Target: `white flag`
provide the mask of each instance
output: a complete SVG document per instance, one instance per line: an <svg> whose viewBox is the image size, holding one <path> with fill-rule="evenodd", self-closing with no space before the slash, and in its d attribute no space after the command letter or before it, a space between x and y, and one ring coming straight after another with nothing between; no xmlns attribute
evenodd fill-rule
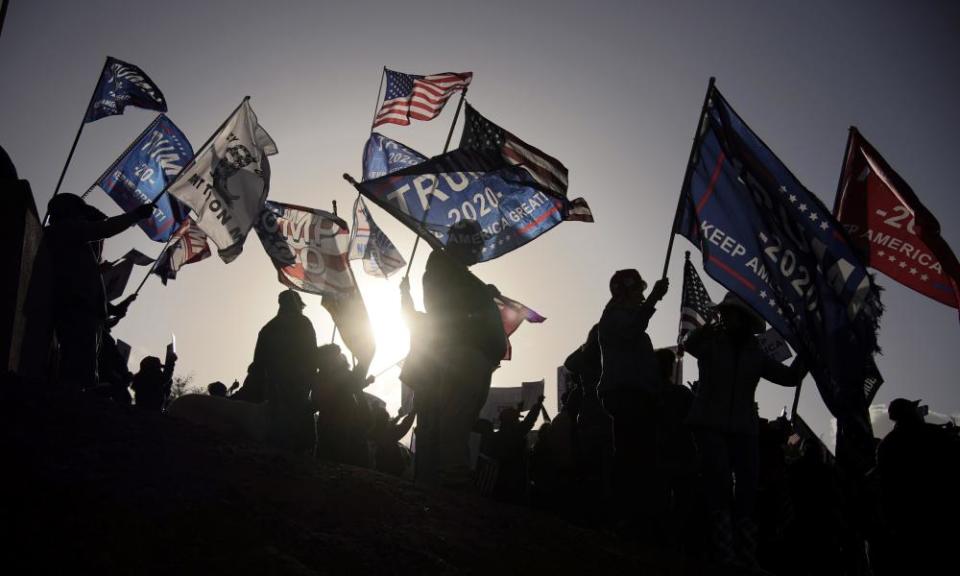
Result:
<svg viewBox="0 0 960 576"><path fill-rule="evenodd" d="M405 260L391 241L375 223L361 197L358 196L354 206L353 235L351 239L349 260L362 259L365 272L372 275L386 278L406 265Z"/></svg>
<svg viewBox="0 0 960 576"><path fill-rule="evenodd" d="M245 100L214 137L209 145L197 154L194 162L183 171L169 189L169 193L191 208L197 225L219 249L219 255L224 262L230 262L241 253L246 236L262 210L269 188L270 170L267 156L278 153L275 142L259 124L248 100Z"/></svg>

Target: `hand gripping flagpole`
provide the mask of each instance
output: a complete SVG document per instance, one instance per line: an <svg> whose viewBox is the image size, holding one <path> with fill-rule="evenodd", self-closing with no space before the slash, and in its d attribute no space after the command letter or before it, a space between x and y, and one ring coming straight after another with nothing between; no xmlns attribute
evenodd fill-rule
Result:
<svg viewBox="0 0 960 576"><path fill-rule="evenodd" d="M53 198L58 194L69 165L71 161L86 122L87 115L95 99L96 94L108 62L108 58L105 58L103 66L100 73L97 77L97 82L94 89L91 94L88 104L84 111L83 117L74 139L58 180L53 194ZM48 210L44 214L43 225L46 224L49 214Z"/></svg>
<svg viewBox="0 0 960 576"><path fill-rule="evenodd" d="M467 87L463 87L455 114L448 133L442 154L447 154L455 126L461 111L467 89ZM419 228L423 229L425 223L431 209L434 189L437 183L437 179L434 180L427 198L427 206L420 220ZM408 279L420 239L420 234L418 233L410 256L407 268L405 272L404 279Z"/></svg>
<svg viewBox="0 0 960 576"><path fill-rule="evenodd" d="M686 197L685 191L687 190L696 161L697 149L700 143L707 107L714 90L715 77L710 77L706 94L704 98L698 123L691 149L675 214L669 236L667 250L662 273L662 278L666 279L676 233L676 228L680 219Z"/></svg>
<svg viewBox="0 0 960 576"><path fill-rule="evenodd" d="M200 147L193 157L174 179L166 184L159 194L149 204L154 205L162 196L167 193L170 186L178 181L180 176L193 166L196 162L197 157L205 151L205 150L229 122L241 107L250 99L249 94L243 98L240 104ZM171 241L176 236L174 232L157 258L139 284L133 295L137 295L155 270L157 265L171 245Z"/></svg>

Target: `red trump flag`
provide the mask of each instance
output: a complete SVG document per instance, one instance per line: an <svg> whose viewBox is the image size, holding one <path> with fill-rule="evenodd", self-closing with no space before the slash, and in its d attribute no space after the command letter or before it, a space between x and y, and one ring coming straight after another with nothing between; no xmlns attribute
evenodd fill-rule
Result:
<svg viewBox="0 0 960 576"><path fill-rule="evenodd" d="M900 177L855 128L851 127L845 159L834 208L834 214L847 230L858 251L866 264L906 286L951 307L960 307L960 265L952 250L941 236L939 223L932 213L922 204L908 184Z"/></svg>

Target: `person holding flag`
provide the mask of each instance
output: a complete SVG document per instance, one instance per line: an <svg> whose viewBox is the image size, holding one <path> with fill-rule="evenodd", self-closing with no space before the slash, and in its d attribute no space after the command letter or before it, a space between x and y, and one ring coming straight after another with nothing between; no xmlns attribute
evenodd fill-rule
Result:
<svg viewBox="0 0 960 576"><path fill-rule="evenodd" d="M431 486L457 487L469 483L469 436L489 393L492 373L506 353L506 339L500 313L494 299L499 293L495 288L484 283L469 271L469 267L478 261L483 244L481 227L473 220L464 220L451 227L446 248L433 251L427 260L423 283L425 313L417 313L411 297L407 278L401 284L401 305L411 331L411 350L401 372L401 381L415 391L415 408L418 414L416 465L415 481Z"/></svg>
<svg viewBox="0 0 960 576"><path fill-rule="evenodd" d="M144 204L130 212L110 218L90 220L87 204L77 195L65 193L54 196L48 204L49 224L45 229L40 251L47 253L52 270L51 306L54 318L54 328L60 347L60 383L69 395L97 386L97 369L100 335L107 318L107 300L99 267L99 259L95 251L96 242L119 234L152 214L153 204Z"/></svg>

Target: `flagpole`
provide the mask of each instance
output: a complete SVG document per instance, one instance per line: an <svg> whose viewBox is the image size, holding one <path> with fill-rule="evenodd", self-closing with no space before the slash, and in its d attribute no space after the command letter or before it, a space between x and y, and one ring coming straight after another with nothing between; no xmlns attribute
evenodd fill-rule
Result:
<svg viewBox="0 0 960 576"><path fill-rule="evenodd" d="M179 180L180 175L184 174L187 170L193 167L197 159L229 122L244 104L251 98L248 94L235 109L201 146L191 159L172 181L168 182L161 192L153 199L152 204L156 204L162 196L166 194L170 186Z"/></svg>
<svg viewBox="0 0 960 576"><path fill-rule="evenodd" d="M97 77L97 82L94 89L91 94L88 104L84 111L83 117L72 144L54 191L53 198L58 194L69 165L71 161L86 122L87 114L95 99L96 94L108 62L110 57L106 57L101 72ZM43 220L43 224L46 224L49 214L48 209Z"/></svg>
<svg viewBox="0 0 960 576"><path fill-rule="evenodd" d="M673 247L676 229L681 215L685 198L684 192L687 188L692 174L694 164L693 160L700 142L701 133L706 111L709 101L714 89L715 77L711 76L708 83L708 87L704 98L699 119L683 181L669 237L666 255L663 267L662 278L666 279Z"/></svg>
<svg viewBox="0 0 960 576"><path fill-rule="evenodd" d="M334 326L332 331L331 340L331 344L335 343L337 332L337 325L334 319ZM337 204L336 200L332 200L332 210L334 215L337 216ZM348 259L347 264L349 268L349 261ZM332 319L332 314L331 317Z"/></svg>
<svg viewBox="0 0 960 576"><path fill-rule="evenodd" d="M141 281L133 294L134 296L138 295L140 291L147 281L155 271L157 265L163 257L172 244L171 244L175 237L176 231L173 232L164 247L152 264L147 273Z"/></svg>
<svg viewBox="0 0 960 576"><path fill-rule="evenodd" d="M456 123L460 114L467 89L465 86L461 94L455 114L448 133L442 154L447 154ZM420 221L419 226L422 229L429 214L432 203L433 191L437 183L437 179L434 179L427 201L427 206ZM409 276L420 239L420 234L417 233L415 241L404 277L406 280Z"/></svg>
<svg viewBox="0 0 960 576"><path fill-rule="evenodd" d="M377 93L377 98L375 102L375 106L373 114L370 131L372 133L376 119L378 111L380 107L380 94L383 87L383 83L385 76L386 67L384 66L382 70L380 82Z"/></svg>

